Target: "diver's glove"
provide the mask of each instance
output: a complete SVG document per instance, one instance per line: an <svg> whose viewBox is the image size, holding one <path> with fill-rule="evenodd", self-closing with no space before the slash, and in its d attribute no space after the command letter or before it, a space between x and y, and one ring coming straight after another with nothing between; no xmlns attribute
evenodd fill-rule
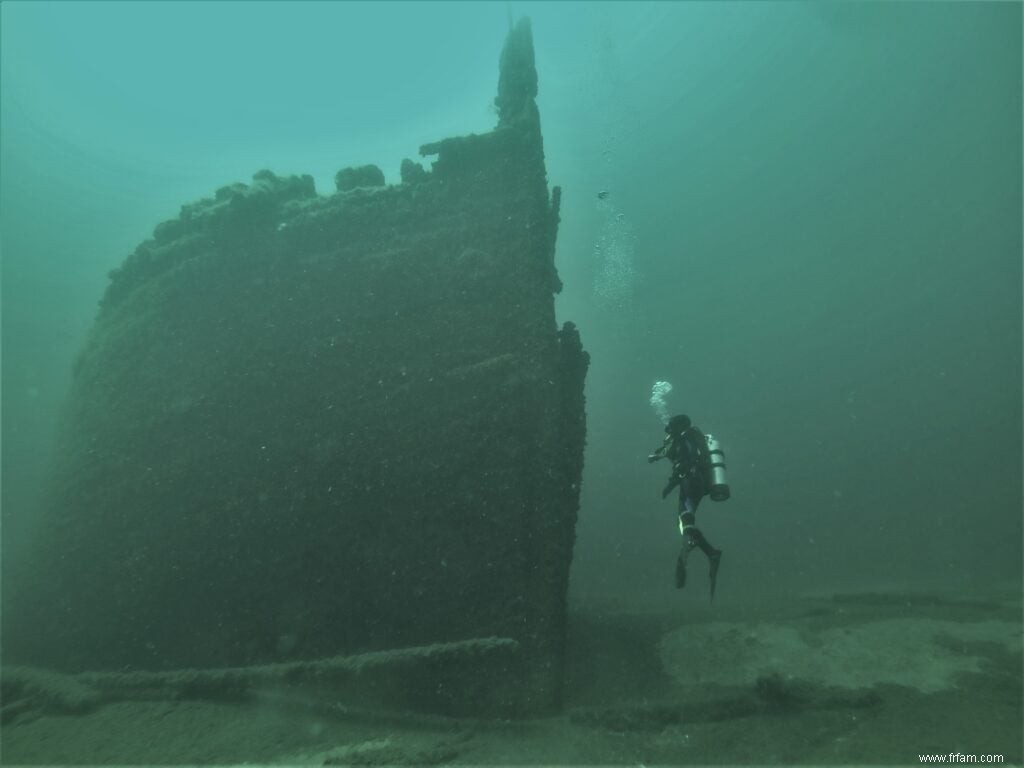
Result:
<svg viewBox="0 0 1024 768"><path fill-rule="evenodd" d="M661 458L663 458L659 455L655 454L650 454L647 458L648 463L653 463Z"/></svg>

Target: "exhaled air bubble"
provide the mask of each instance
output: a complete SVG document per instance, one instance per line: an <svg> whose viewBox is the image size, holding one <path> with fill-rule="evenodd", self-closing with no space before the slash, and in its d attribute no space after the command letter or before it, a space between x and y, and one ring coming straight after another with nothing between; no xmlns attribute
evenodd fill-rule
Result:
<svg viewBox="0 0 1024 768"><path fill-rule="evenodd" d="M650 405L663 423L667 423L669 419L669 413L666 399L673 389L672 383L665 381L656 381L652 387L650 399Z"/></svg>
<svg viewBox="0 0 1024 768"><path fill-rule="evenodd" d="M602 217L601 231L594 249L595 257L598 263L598 270L594 284L594 296L598 303L606 309L629 309L632 305L636 274L634 264L635 250L632 226L623 214L617 214L604 197L601 201Z"/></svg>

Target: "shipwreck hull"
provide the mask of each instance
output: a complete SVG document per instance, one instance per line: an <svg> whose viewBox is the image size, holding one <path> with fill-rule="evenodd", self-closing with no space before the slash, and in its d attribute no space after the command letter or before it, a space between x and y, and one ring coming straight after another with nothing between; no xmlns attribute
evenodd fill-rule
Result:
<svg viewBox="0 0 1024 768"><path fill-rule="evenodd" d="M558 190L548 193L529 26L521 22L505 44L499 86L499 125L492 133L449 139L421 148L433 170L406 162L401 184L388 186L366 169L339 173L337 194L318 196L309 177L280 178L264 170L250 184L226 187L160 226L113 275L88 344L79 359L31 567L5 595L5 649L10 659L68 670L228 666L350 653L492 636L517 640L518 653L485 673L495 678L487 709L529 713L557 704L561 679L566 602L585 435L583 389L587 360L574 327L557 328L552 296L560 287L553 260L558 220Z"/></svg>

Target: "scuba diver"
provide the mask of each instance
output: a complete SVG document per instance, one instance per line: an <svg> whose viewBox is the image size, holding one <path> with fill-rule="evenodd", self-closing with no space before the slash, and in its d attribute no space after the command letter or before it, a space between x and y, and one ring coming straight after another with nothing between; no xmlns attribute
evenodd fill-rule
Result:
<svg viewBox="0 0 1024 768"><path fill-rule="evenodd" d="M672 463L672 473L661 495L664 500L677 486L679 490L679 528L683 538L682 546L676 566L676 588L684 588L686 581L688 556L694 548L700 548L707 557L710 565L710 593L713 600L722 551L713 547L695 523L696 510L702 498L709 494L714 501L729 499L730 491L726 481L724 455L714 437L704 433L685 415L676 415L669 420L665 429L667 435L661 447L648 456L649 464L667 457Z"/></svg>

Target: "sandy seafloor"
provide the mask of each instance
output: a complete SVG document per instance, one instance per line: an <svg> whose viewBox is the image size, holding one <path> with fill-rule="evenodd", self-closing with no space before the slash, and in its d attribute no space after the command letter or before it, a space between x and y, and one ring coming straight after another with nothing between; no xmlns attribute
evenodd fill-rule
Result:
<svg viewBox="0 0 1024 768"><path fill-rule="evenodd" d="M724 604L688 612L632 606L577 606L572 613L564 710L556 716L520 721L449 719L397 712L370 716L336 709L329 700L259 695L248 702L158 701L109 703L82 715L56 715L30 711L10 719L0 731L3 764L118 765L302 764L307 765L443 765L860 764L915 765L922 754L999 755L1009 766L1023 763L1021 586L1002 584L981 591L896 589L798 596L754 605Z"/></svg>

